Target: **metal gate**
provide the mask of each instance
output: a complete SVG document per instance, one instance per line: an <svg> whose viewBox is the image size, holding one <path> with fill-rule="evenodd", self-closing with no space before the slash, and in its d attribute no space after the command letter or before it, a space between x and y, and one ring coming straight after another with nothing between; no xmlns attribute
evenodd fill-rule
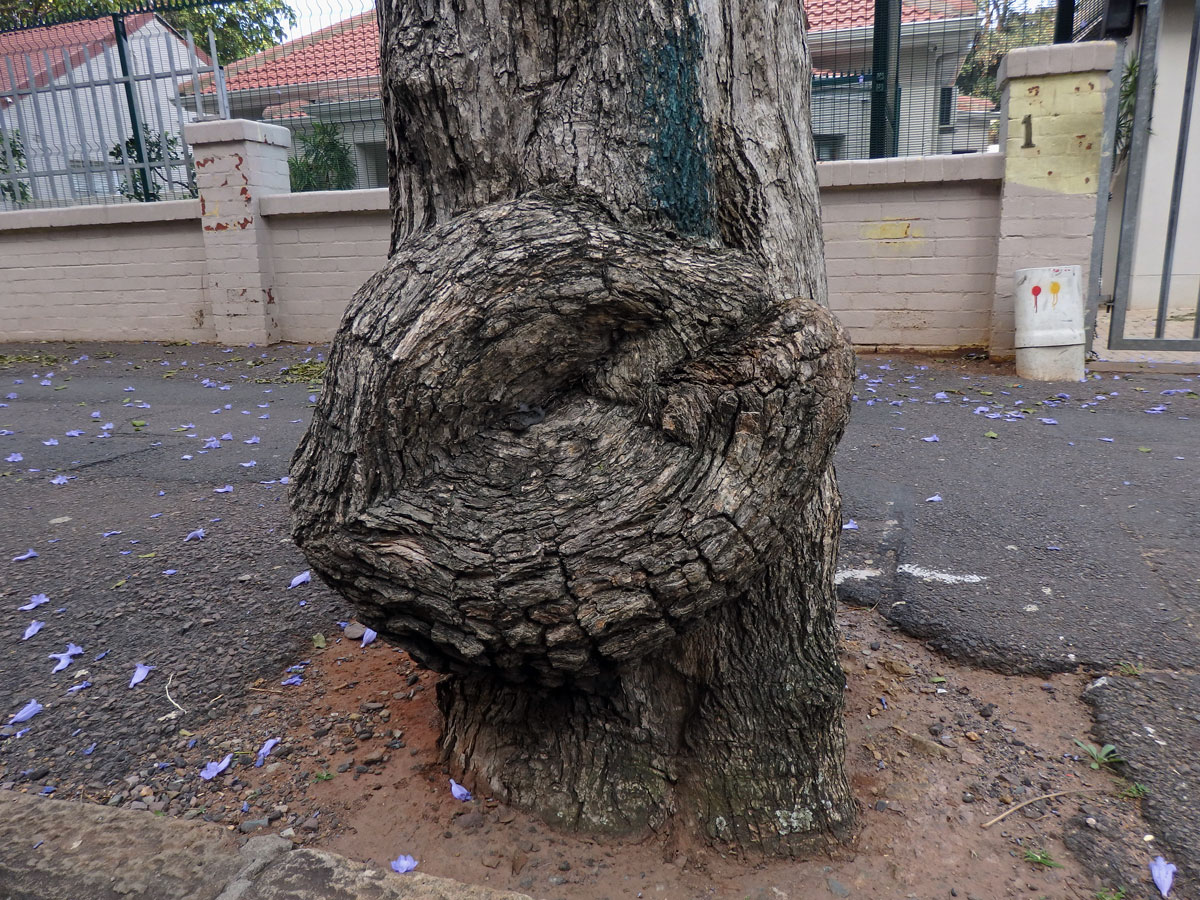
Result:
<svg viewBox="0 0 1200 900"><path fill-rule="evenodd" d="M1133 100L1132 116L1109 116L1114 131L1119 127L1128 135L1125 177L1115 267L1112 278L1112 316L1107 347L1116 350L1163 350L1200 351L1200 135L1191 135L1200 66L1200 0L1148 0L1140 31L1125 62L1121 87L1114 86L1112 109ZM1093 279L1099 279L1102 246L1093 263Z"/></svg>

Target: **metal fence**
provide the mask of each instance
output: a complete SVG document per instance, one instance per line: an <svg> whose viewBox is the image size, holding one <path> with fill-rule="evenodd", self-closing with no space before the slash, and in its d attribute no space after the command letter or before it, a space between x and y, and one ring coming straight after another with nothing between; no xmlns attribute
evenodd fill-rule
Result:
<svg viewBox="0 0 1200 900"><path fill-rule="evenodd" d="M10 67L0 68L0 204L39 204L187 195L191 187L186 148L179 136L180 123L208 112L284 125L293 133L291 173L294 191L381 187L387 185L387 157L379 85L379 36L373 0L222 0L221 15L238 10L235 32L247 38L221 45L224 72L212 64L217 52L209 37L206 52L192 50L190 38L151 13L150 18L166 25L159 52L141 52L135 73L125 76L118 59L106 50L90 49L76 60L61 46L18 48ZM997 149L999 106L995 75L1003 55L1013 48L1051 42L1054 32L1055 0L802 0L813 67L812 109L817 155L823 160L981 152ZM44 84L38 72L60 72ZM90 97L107 92L108 99L99 104ZM133 104L122 99L135 86ZM130 47L138 41L131 28Z"/></svg>
<svg viewBox="0 0 1200 900"><path fill-rule="evenodd" d="M177 31L155 12L145 12L0 32L0 209L9 209L171 199L197 196L190 150L182 136L183 124L200 118L229 116L229 111L212 31L205 34L200 48L190 31Z"/></svg>

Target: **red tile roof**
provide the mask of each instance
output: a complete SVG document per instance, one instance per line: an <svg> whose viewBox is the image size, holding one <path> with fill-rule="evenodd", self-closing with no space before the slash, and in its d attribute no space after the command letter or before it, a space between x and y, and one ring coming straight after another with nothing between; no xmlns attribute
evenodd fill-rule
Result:
<svg viewBox="0 0 1200 900"><path fill-rule="evenodd" d="M43 87L64 75L68 69L63 57L65 50L72 70L83 64L85 59L94 58L116 42L111 17L66 23L52 26L0 33L0 95L14 89L24 89L30 86ZM152 13L126 16L126 30L131 36L154 18ZM15 85L8 72L8 61L12 63ZM31 62L28 71L25 64L26 54ZM50 65L45 64L48 56Z"/></svg>
<svg viewBox="0 0 1200 900"><path fill-rule="evenodd" d="M229 65L225 72L228 90L233 91L341 81L355 79L377 79L379 72L379 43L376 16L372 10ZM810 32L870 26L874 19L874 0L803 0ZM902 23L910 23L977 16L977 0L902 0Z"/></svg>
<svg viewBox="0 0 1200 900"><path fill-rule="evenodd" d="M874 19L875 0L804 0L804 7L810 33L872 26ZM969 18L978 16L977 0L901 0L901 20L903 24L959 18Z"/></svg>

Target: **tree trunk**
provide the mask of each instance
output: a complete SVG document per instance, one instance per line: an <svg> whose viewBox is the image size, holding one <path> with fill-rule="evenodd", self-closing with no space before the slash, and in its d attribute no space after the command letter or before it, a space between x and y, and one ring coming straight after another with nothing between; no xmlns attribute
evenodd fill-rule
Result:
<svg viewBox="0 0 1200 900"><path fill-rule="evenodd" d="M569 827L623 833L677 826L733 846L793 855L852 828L854 809L843 770L842 673L836 659L833 571L841 514L830 458L847 419L854 358L842 330L823 308L824 275L807 99L809 72L797 6L764 0L678 0L636 5L628 0L380 0L393 216L392 260L354 298L334 344L326 389L293 464L294 534L316 571L355 604L365 622L446 676L438 687L445 756L469 784Z"/></svg>

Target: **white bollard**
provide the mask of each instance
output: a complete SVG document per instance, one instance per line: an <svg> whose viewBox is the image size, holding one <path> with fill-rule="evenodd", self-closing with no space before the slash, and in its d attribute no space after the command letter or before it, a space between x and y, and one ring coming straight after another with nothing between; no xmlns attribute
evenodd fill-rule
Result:
<svg viewBox="0 0 1200 900"><path fill-rule="evenodd" d="M1083 304L1080 267L1074 266L1018 269L1014 279L1016 371L1019 377L1041 381L1079 381L1085 377L1085 346Z"/></svg>

